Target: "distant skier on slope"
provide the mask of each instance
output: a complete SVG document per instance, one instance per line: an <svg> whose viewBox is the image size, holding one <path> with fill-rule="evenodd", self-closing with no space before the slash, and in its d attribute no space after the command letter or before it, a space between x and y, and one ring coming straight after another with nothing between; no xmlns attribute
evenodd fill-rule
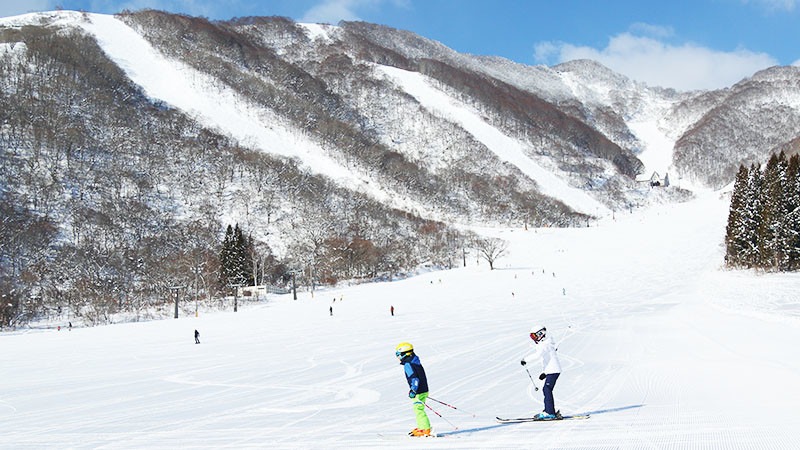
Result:
<svg viewBox="0 0 800 450"><path fill-rule="evenodd" d="M555 419L560 418L560 413L557 412L554 405L553 390L561 371L561 366L557 356L557 349L554 340L546 335L546 328L543 326L536 326L531 329L530 336L534 343L534 353L532 353L521 360L521 365L525 366L528 362L532 362L541 359L543 366L543 372L538 379L546 381L542 389L544 396L544 411L534 416L538 419Z"/></svg>
<svg viewBox="0 0 800 450"><path fill-rule="evenodd" d="M413 399L413 406L415 411L417 427L408 434L411 436L430 436L431 428L429 419L425 411L425 402L428 396L428 387L426 375L419 358L414 352L413 346L408 343L400 343L396 349L396 356L404 367L405 373L410 389L408 394L409 398Z"/></svg>
<svg viewBox="0 0 800 450"><path fill-rule="evenodd" d="M199 332L196 328L194 331L195 343L198 344L200 343L199 338Z"/></svg>

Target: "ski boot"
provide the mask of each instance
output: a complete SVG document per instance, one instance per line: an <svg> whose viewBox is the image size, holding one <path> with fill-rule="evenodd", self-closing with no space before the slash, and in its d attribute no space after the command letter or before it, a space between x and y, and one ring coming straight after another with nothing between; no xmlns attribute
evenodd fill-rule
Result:
<svg viewBox="0 0 800 450"><path fill-rule="evenodd" d="M534 416L535 420L553 420L557 418L557 416L552 414L548 413L544 411Z"/></svg>
<svg viewBox="0 0 800 450"><path fill-rule="evenodd" d="M409 431L409 436L416 437L429 437L430 435L431 430L429 429L421 429L415 428L415 429L410 432Z"/></svg>

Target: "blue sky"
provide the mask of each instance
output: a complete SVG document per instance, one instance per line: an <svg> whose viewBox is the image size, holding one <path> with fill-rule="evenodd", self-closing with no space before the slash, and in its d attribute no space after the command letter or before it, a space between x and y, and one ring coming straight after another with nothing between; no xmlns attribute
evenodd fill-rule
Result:
<svg viewBox="0 0 800 450"><path fill-rule="evenodd" d="M254 15L282 15L298 21L336 23L340 20L362 20L408 30L438 41L460 52L502 56L524 64L553 64L577 58L595 59L616 71L648 84L684 89L708 89L728 86L761 69L774 65L800 64L800 0L682 0L660 1L626 0L496 0L492 1L448 0L272 0L258 1L236 0L0 0L0 17L60 7L112 14L123 9L155 8L218 19Z"/></svg>

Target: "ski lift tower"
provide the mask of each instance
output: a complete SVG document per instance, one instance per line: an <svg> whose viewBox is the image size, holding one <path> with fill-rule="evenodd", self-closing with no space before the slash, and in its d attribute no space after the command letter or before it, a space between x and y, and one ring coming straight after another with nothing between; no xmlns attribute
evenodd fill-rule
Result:
<svg viewBox="0 0 800 450"><path fill-rule="evenodd" d="M297 300L296 287L296 274L300 272L299 270L295 269L288 271L287 273L291 274L292 278L292 284L293 300Z"/></svg>
<svg viewBox="0 0 800 450"><path fill-rule="evenodd" d="M175 308L174 317L176 320L179 316L179 290L184 288L186 286L182 286L172 285L174 286L169 286L168 289L175 291Z"/></svg>
<svg viewBox="0 0 800 450"><path fill-rule="evenodd" d="M234 312L238 312L238 289L244 285L243 283L232 283L228 285L234 289Z"/></svg>

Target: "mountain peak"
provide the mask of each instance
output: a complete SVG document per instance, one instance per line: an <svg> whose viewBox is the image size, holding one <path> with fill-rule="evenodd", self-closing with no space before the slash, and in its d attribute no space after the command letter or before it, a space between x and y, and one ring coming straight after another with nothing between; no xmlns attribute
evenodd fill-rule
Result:
<svg viewBox="0 0 800 450"><path fill-rule="evenodd" d="M589 59L578 59L552 66L552 69L560 73L569 73L588 83L595 84L599 82L610 85L621 87L637 83L619 73L616 72L597 61Z"/></svg>
<svg viewBox="0 0 800 450"><path fill-rule="evenodd" d="M800 67L794 66L773 66L757 72L749 78L747 78L739 83L750 81L762 81L775 82L800 79Z"/></svg>

